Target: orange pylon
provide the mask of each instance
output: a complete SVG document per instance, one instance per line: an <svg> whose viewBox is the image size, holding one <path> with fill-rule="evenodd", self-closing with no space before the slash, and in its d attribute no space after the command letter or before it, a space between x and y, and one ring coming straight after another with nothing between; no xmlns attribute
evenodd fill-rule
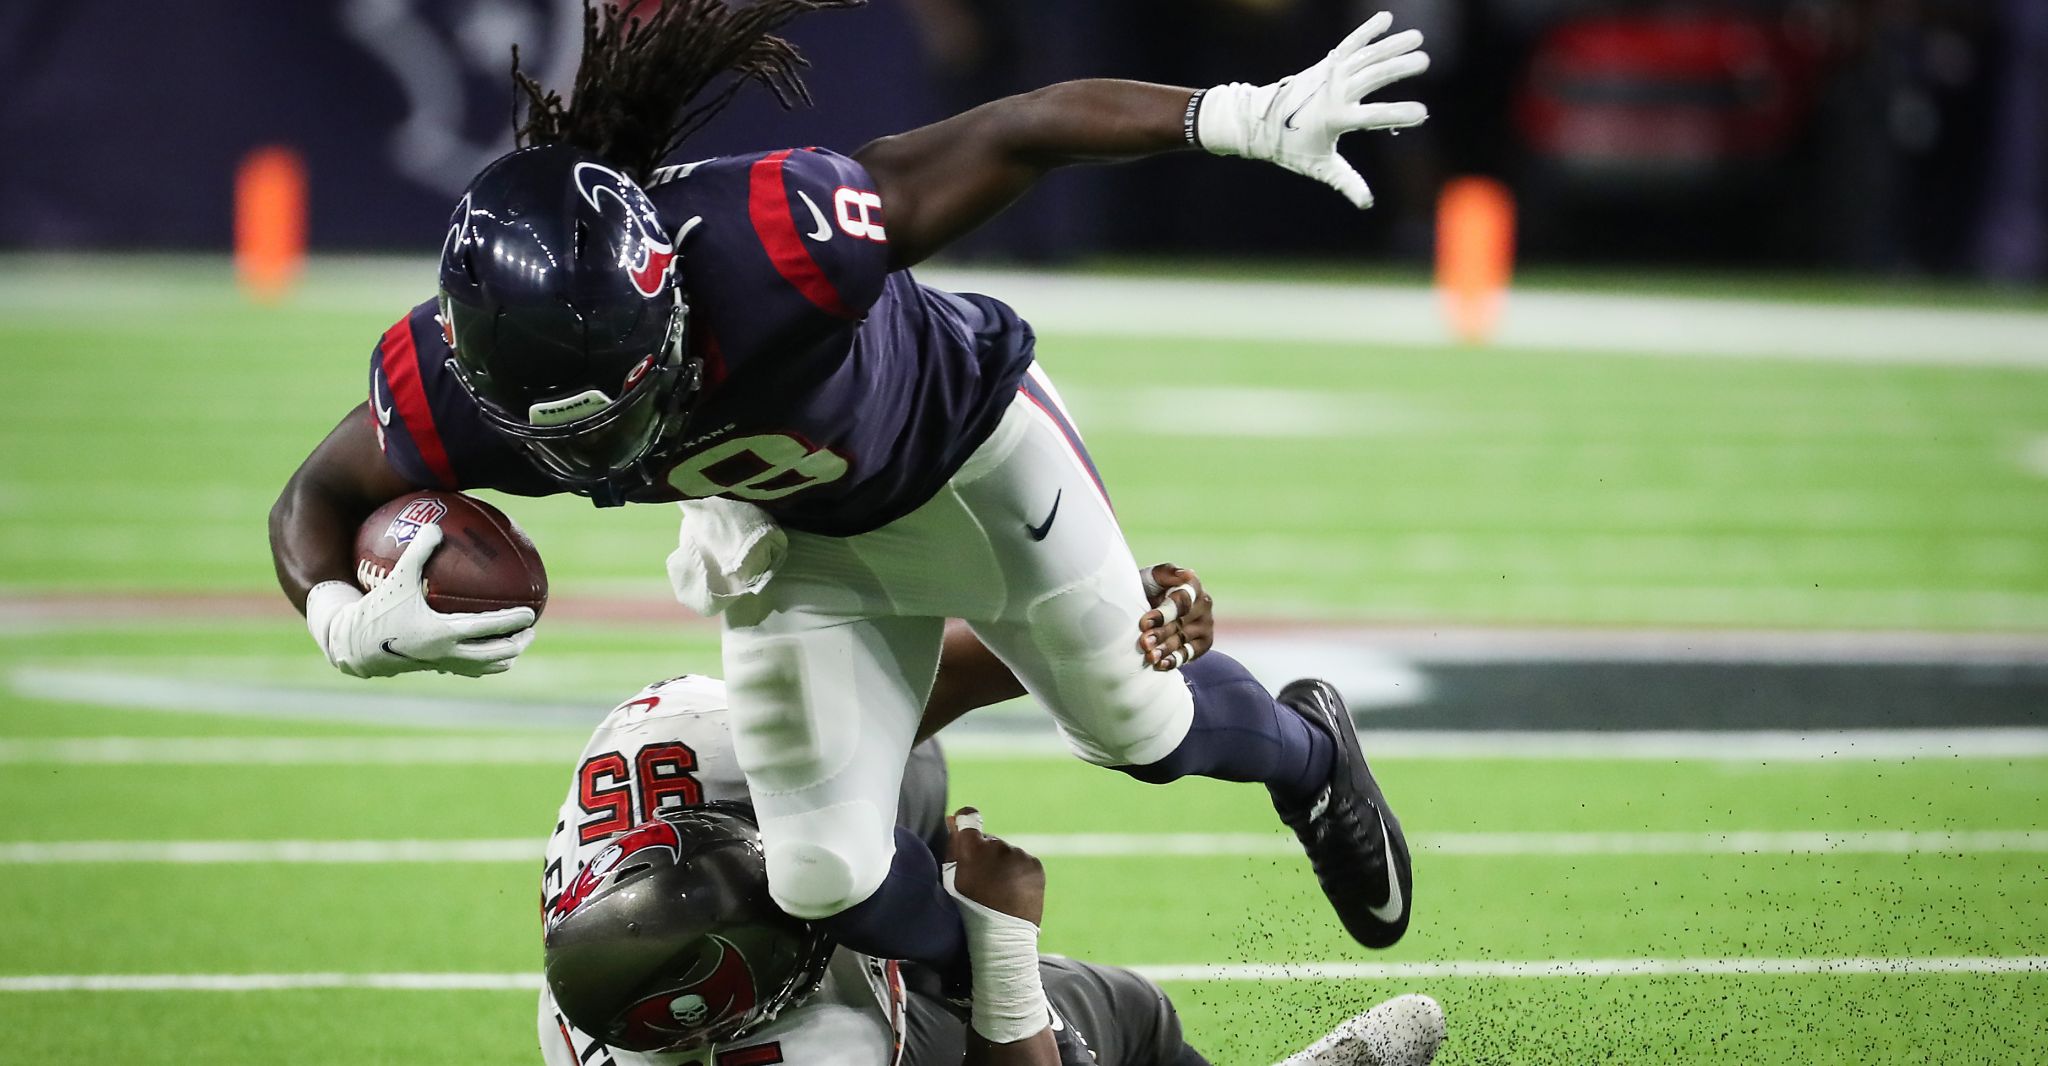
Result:
<svg viewBox="0 0 2048 1066"><path fill-rule="evenodd" d="M1516 206L1511 192L1501 183L1490 178L1469 177L1450 180L1440 196L1438 213L1436 279L1452 334L1465 343L1482 344L1490 340L1500 319L1513 269Z"/></svg>
<svg viewBox="0 0 2048 1066"><path fill-rule="evenodd" d="M235 260L238 277L247 292L260 301L271 302L283 298L302 270L306 251L307 217L307 181L303 162L296 151L279 145L253 149L239 165L235 182Z"/></svg>

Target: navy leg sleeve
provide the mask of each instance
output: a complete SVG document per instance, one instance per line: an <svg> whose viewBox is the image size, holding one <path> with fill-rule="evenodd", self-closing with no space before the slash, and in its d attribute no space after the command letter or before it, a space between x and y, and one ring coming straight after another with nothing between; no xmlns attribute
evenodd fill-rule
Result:
<svg viewBox="0 0 2048 1066"><path fill-rule="evenodd" d="M867 899L818 923L823 929L848 948L874 957L915 961L931 966L951 982L964 979L968 969L964 928L957 904L942 886L937 860L923 839L900 825L896 830L896 850L891 869L881 886Z"/></svg>
<svg viewBox="0 0 2048 1066"><path fill-rule="evenodd" d="M1263 783L1290 799L1312 795L1328 781L1335 752L1333 739L1278 702L1243 666L1226 655L1212 651L1179 670L1194 699L1194 721L1186 739L1167 756L1149 765L1117 767L1121 771L1148 783L1166 783L1190 775L1226 780Z"/></svg>

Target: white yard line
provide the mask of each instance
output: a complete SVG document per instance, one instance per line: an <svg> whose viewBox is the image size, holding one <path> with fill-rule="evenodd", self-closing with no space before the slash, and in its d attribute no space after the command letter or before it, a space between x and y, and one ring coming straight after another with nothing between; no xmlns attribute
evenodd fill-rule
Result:
<svg viewBox="0 0 2048 1066"><path fill-rule="evenodd" d="M157 675L112 674L102 671L29 667L16 670L7 678L12 691L23 698L139 710L259 718L348 722L357 724L468 728L540 728L590 729L607 709L600 702L551 704L500 699L432 697L359 690L308 688Z"/></svg>
<svg viewBox="0 0 2048 1066"><path fill-rule="evenodd" d="M145 974L20 976L0 977L0 992L64 992L89 991L159 992L168 991L235 992L316 989L382 989L416 991L532 991L542 987L541 973L353 973L315 972L263 974Z"/></svg>
<svg viewBox="0 0 2048 1066"><path fill-rule="evenodd" d="M2006 852L2048 853L2048 831L1968 831L1782 832L1752 831L1719 833L1657 832L1487 832L1422 834L1409 838L1413 850L1448 855L1510 857L1596 855L1713 855L1890 854ZM1204 856L1299 855L1299 846L1292 837L1274 834L1073 834L1016 834L1015 843L1043 857Z"/></svg>
<svg viewBox="0 0 2048 1066"><path fill-rule="evenodd" d="M1820 360L1855 363L2048 367L2048 312L2013 310L1522 289L1510 292L1496 348L1606 352L1635 355ZM1229 277L1124 276L937 266L919 270L919 280L942 287L987 293L1011 303L1054 346L1060 334L1266 342L1441 346L1453 343L1435 291L1425 286ZM239 303L224 260L193 258L133 263L106 257L54 259L31 257L10 259L0 291L0 310L39 314L126 312L137 323L146 311L177 310L202 313L215 304ZM430 276L431 261L415 257L315 257L291 305L302 310L383 310L407 306L419 297L418 278ZM118 273L121 285L107 286L109 271Z"/></svg>
<svg viewBox="0 0 2048 1066"><path fill-rule="evenodd" d="M1494 347L1640 355L1813 360L1853 363L2048 367L2048 315L2041 312L1663 296L1628 293L1523 290L1511 292ZM1075 334L1272 342L1438 346L1452 343L1435 290L1417 286L1206 278L1130 277L947 268L920 271L921 280L944 287L990 293L1016 306L1042 335Z"/></svg>
<svg viewBox="0 0 2048 1066"><path fill-rule="evenodd" d="M1889 761L1929 758L2011 759L2048 757L2048 728L1987 728L1815 731L1366 731L1362 734L1374 759L1483 760L1684 761L1770 763L1858 760ZM0 764L63 765L566 765L580 749L582 736L564 733L557 737L231 737L209 738L135 737L0 739ZM949 758L961 762L1065 760L1073 757L1057 737L1045 731L975 730L972 719L941 737Z"/></svg>
<svg viewBox="0 0 2048 1066"><path fill-rule="evenodd" d="M1319 962L1285 964L1161 964L1132 966L1137 972L1157 981L1240 981L1273 982L1358 979L1499 978L1524 979L1686 976L2027 974L2048 973L2048 956L1972 956L1886 957L1860 956L1801 958L1630 958L1525 960L1454 960L1381 963ZM30 975L0 977L0 993L97 992L229 992L356 989L419 991L536 991L543 985L540 973L399 972L395 973L314 972L259 974L174 974Z"/></svg>
<svg viewBox="0 0 2048 1066"><path fill-rule="evenodd" d="M1458 960L1385 963L1213 964L1136 966L1132 968L1157 981L1281 981L1349 979L1628 977L1689 976L1911 974L2003 974L2048 972L2048 956L1858 957L1817 958L1633 958L1532 960Z"/></svg>
<svg viewBox="0 0 2048 1066"><path fill-rule="evenodd" d="M1538 857L1594 855L1758 855L2048 853L2048 830L2005 831L1685 832L1486 832L1424 834L1410 838L1415 851L1451 856ZM536 838L434 840L252 841L68 841L0 843L0 866L101 863L218 864L529 863L542 858L542 842ZM1011 839L1043 858L1204 857L1297 856L1299 847L1292 837L1274 833L1093 833L1023 834Z"/></svg>
<svg viewBox="0 0 2048 1066"><path fill-rule="evenodd" d="M93 863L228 864L337 864L538 862L543 856L545 842L538 838L502 839L303 841L69 841L0 843L0 865L37 865Z"/></svg>
<svg viewBox="0 0 2048 1066"><path fill-rule="evenodd" d="M2048 757L2048 729L2027 727L1924 729L1700 731L1678 730L1614 731L1477 731L1373 730L1368 715L1360 735L1372 759L1486 760L1554 760L1759 763L1842 761L1891 761L1933 758L2009 759ZM1037 734L959 731L940 736L950 759L961 762L1072 758L1057 737Z"/></svg>
<svg viewBox="0 0 2048 1066"><path fill-rule="evenodd" d="M567 767L583 746L583 737L565 732L559 737L226 737L216 738L110 737L0 740L0 764L247 765L387 764L556 765Z"/></svg>

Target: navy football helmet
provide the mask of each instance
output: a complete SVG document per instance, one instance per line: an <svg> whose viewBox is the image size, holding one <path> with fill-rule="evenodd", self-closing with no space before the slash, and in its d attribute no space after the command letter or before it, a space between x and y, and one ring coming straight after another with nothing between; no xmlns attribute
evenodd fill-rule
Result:
<svg viewBox="0 0 2048 1066"><path fill-rule="evenodd" d="M516 150L484 168L458 203L441 251L439 299L444 336L454 352L453 369L489 424L522 447L548 476L602 505L622 504L626 493L655 479L647 461L680 429L701 382L701 361L689 355L686 301L675 274L677 252L645 192L634 181L595 156L568 146L550 145Z"/></svg>
<svg viewBox="0 0 2048 1066"><path fill-rule="evenodd" d="M616 836L587 862L547 910L544 973L557 1007L572 1024L613 1047L636 1051L678 1050L734 1040L759 1029L812 994L823 977L834 943L816 926L783 913L768 895L765 855L750 809L739 803L717 802L671 812Z"/></svg>

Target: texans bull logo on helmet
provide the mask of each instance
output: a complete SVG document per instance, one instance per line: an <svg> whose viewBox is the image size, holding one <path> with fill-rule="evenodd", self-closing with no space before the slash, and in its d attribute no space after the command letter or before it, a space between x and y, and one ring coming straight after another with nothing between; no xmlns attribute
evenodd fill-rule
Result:
<svg viewBox="0 0 2048 1066"><path fill-rule="evenodd" d="M686 1040L747 1016L757 1005L755 979L741 951L727 939L712 934L707 938L718 950L707 966L697 967L680 982L644 998L627 1009L620 1020L623 1040L637 1046Z"/></svg>
<svg viewBox="0 0 2048 1066"><path fill-rule="evenodd" d="M665 851L664 860L673 863L680 858L681 840L674 826L665 821L655 820L625 833L586 863L577 877L551 905L546 922L550 930L572 914L609 882L613 874L633 865L629 860L651 851Z"/></svg>
<svg viewBox="0 0 2048 1066"><path fill-rule="evenodd" d="M612 169L593 162L581 162L575 166L574 176L577 189L594 210L603 211L602 199L610 198L626 211L630 229L637 231L639 238L638 254L622 255L621 265L639 293L648 297L660 295L674 263L675 250L660 227L653 205L640 187Z"/></svg>

